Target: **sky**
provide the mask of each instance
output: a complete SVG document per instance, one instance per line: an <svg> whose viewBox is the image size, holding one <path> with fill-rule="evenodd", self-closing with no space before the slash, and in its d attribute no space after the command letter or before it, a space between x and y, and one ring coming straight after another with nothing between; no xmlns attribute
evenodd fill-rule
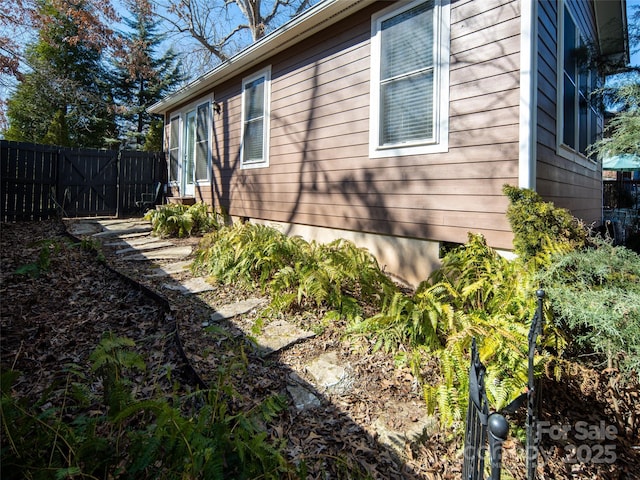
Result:
<svg viewBox="0 0 640 480"><path fill-rule="evenodd" d="M0 99L5 100L10 94L10 92L15 84L15 82L7 81L0 81ZM634 9L640 7L640 0L627 0L627 17L629 24L633 17ZM640 51L632 52L631 53L630 65L633 66L640 67ZM114 0L115 6L119 5L119 0ZM606 0L596 0L599 1L608 1ZM640 50L640 46L636 47Z"/></svg>

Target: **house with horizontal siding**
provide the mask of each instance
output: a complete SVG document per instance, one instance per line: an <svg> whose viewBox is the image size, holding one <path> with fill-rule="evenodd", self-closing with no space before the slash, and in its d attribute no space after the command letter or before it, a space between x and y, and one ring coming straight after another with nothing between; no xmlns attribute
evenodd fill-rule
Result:
<svg viewBox="0 0 640 480"><path fill-rule="evenodd" d="M496 249L511 250L513 237L505 213L508 203L501 190L504 183L529 188L588 223L601 221L601 163L586 155L586 147L602 133L603 115L588 93L602 85L601 73L585 68L579 53L589 49L621 66L628 61L625 0L414 0L410 1L324 0L201 77L152 106L149 112L164 115L166 129L165 144L169 167L169 191L174 200L200 199L234 218L272 225L287 233L321 241L345 237L373 252L388 272L415 286L436 266L441 242L465 243L469 232L481 233Z"/></svg>

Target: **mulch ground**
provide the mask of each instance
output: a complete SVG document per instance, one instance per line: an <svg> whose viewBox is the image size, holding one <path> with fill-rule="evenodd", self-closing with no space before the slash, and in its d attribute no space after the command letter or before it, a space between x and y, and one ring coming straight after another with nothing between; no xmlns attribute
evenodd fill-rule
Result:
<svg viewBox="0 0 640 480"><path fill-rule="evenodd" d="M243 336L232 338L201 328L216 307L257 294L230 286L218 286L212 291L188 297L162 288L163 279L146 279L143 263L123 262L108 248L103 248L107 265L99 263L95 253L72 245L61 222L1 224L0 250L1 260L0 312L1 322L0 365L23 372L14 388L14 394L37 399L46 390L54 403L57 393L47 390L73 368L91 376L88 357L106 331L133 339L148 368L135 379L137 396L142 397L172 392L177 378L187 390L197 388L192 369L205 384L215 383L221 370L233 369L233 383L238 393L238 407L248 408L274 393L286 393L287 381L298 367L324 351L333 351L353 369L354 385L347 395L319 395L322 403L319 408L299 412L292 406L267 428L273 440L284 440L285 450L292 460L304 458L310 468L309 478L352 478L355 472L375 478L457 479L461 477L461 440L450 432L430 431L417 441L407 444L400 457L376 438L371 427L380 411L385 411L387 425L398 428L422 414L420 390L407 368L397 366L393 358L380 352L374 353L364 339L345 338L342 324L321 324L322 311L297 312L286 319L304 327L317 329L317 337L265 358L258 357ZM622 387L614 372L599 373L580 368L559 382L544 380L542 409L547 428L542 435L538 479L640 479L640 456L638 432L640 409L637 385ZM504 444L505 478L525 478L523 445L512 437ZM16 274L20 269L39 264L45 267L38 275ZM181 354L174 336L177 327L187 363ZM524 424L521 413L511 420L513 425ZM198 239L187 239L182 242L196 244ZM43 247L48 253L48 258L42 258ZM118 270L133 282L112 271Z"/></svg>

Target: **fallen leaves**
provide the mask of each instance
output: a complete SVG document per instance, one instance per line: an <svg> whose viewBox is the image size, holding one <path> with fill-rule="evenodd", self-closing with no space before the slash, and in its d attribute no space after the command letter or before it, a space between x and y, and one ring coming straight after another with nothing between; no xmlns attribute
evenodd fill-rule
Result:
<svg viewBox="0 0 640 480"><path fill-rule="evenodd" d="M177 366L178 358L157 357L156 352L166 352L166 334L161 325L164 313L161 307L138 291L133 290L104 266L98 263L94 255L73 244L65 235L61 224L54 222L3 224L1 243L2 259L0 296L3 300L0 309L2 332L0 358L3 368L12 368L23 373L15 385L18 394L38 398L68 372L87 375L90 369L88 357L106 331L133 339L139 351L149 365L147 378L137 378L138 384L161 385L167 364ZM50 252L50 264L35 277L16 274L19 266L37 261L42 239L53 241L57 247ZM148 395L152 393L148 387L139 386L138 390Z"/></svg>
<svg viewBox="0 0 640 480"><path fill-rule="evenodd" d="M155 266L142 262L126 263L111 252L116 247L103 247L108 263L170 302L172 312L166 312L164 306L96 261L95 255L71 244L58 222L3 224L0 245L1 264L0 305L1 328L0 357L2 368L15 368L23 373L14 387L17 394L36 399L49 392L43 407L55 404L70 375L89 377L89 355L106 331L133 339L148 368L136 374L134 390L139 397L151 397L160 389L173 390L173 380L188 381L176 374L183 366L172 338L177 325L186 355L199 376L210 385L220 381L220 371L231 371L232 403L237 408L257 408L264 399L274 394L287 395L288 382L304 369L304 365L324 351L335 351L340 363L349 364L354 380L352 388L341 396L316 392L321 406L298 413L294 405L265 427L275 443L282 443L290 460L307 464L310 479L351 478L356 474L376 479L458 479L461 474L461 439L450 432L428 432L416 441L404 443L403 460L377 437L374 425L384 413L384 424L400 431L424 416L420 389L408 367L399 367L390 355L370 351L369 345L344 338L344 325L339 322L329 325L322 323L324 312L311 310L289 314L287 320L307 329L323 325L322 331L314 338L262 359L252 352L251 343L239 329L227 337L218 331L201 328L216 308L254 295L232 285L216 285L213 291L187 296L161 288L166 279L145 277ZM568 382L550 388L546 414L558 422L571 422L577 409L588 418L600 419L606 398L600 390L598 394L598 404L578 395ZM601 478L617 478L616 474L632 476L640 470L636 453L637 432L619 440L618 456L624 463L613 473L582 466L579 474L601 474ZM35 276L15 274L18 267L37 262L44 244L38 241L54 239L56 247L49 250L49 267ZM572 478L573 473L562 464L562 450L552 453L542 474L547 478ZM524 478L523 461L517 454L519 442L505 444L507 469L514 478ZM640 417L637 389L623 394L622 410L630 412L625 421ZM104 408L94 405L87 407L90 415L104 415ZM427 364L422 378L436 377L438 373ZM254 310L243 317L244 322L255 322L258 312ZM97 393L103 388L98 381L90 387ZM187 278L190 272L180 272L173 279ZM194 238L182 241L195 244Z"/></svg>

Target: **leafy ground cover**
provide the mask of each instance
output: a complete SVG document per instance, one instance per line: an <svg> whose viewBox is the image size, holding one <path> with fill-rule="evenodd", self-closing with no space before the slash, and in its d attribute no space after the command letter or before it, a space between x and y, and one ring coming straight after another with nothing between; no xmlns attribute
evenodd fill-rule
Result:
<svg viewBox="0 0 640 480"><path fill-rule="evenodd" d="M95 252L67 245L60 223L2 225L2 298L12 300L2 302L2 368L22 371L11 388L15 396L32 399L40 412L65 401L70 370L74 381L100 393L103 383L92 369L91 356L106 331L133 339L136 351L147 365L146 370L132 370L130 391L137 399L171 398L176 392L186 398L192 393L190 380L180 375L184 365L170 340L174 321L179 326L185 352L204 381L227 395L229 413L258 411L273 394L286 394L286 379L292 367L325 350L336 349L340 359L354 366L356 382L348 396L324 397L320 408L300 413L289 406L270 417L263 427L267 441L291 463L291 474L315 478L459 478L461 469L461 438L448 429L427 431L418 441L406 445L402 461L369 432L375 411L387 410L389 423L411 422L415 415L424 415L424 410L405 407L423 401L409 362L376 346L376 337L345 335L348 326L345 320L326 321L326 306L309 303L287 315L300 325L316 329L318 334L313 340L295 346L266 360L254 356L243 338L223 339L200 328L215 307L256 293L241 283L217 283L214 291L199 295L197 299L161 290L160 285L143 276L143 270L122 262L106 248L100 249L105 261L148 287L168 296L173 309L166 313L158 304L102 266ZM616 382L616 373L577 367L558 383L547 377L542 388L544 418L550 425L569 425L572 429L566 437L543 436L540 474L547 478L633 478L639 470L637 448L638 391ZM511 418L514 434L505 446L505 478L524 478L523 453L516 425L522 425L522 414ZM616 427L615 439L592 438L573 454L569 446L576 443L576 425ZM441 373L436 363L421 364L421 378L427 384L440 380ZM81 408L96 415L105 415L109 407L97 399ZM593 462L598 446L602 444L603 454L598 459L614 461ZM614 458L603 452L607 442L613 446ZM3 457L11 449L3 435ZM195 244L199 239L189 238L180 241ZM553 378L553 365L549 365L549 376Z"/></svg>

